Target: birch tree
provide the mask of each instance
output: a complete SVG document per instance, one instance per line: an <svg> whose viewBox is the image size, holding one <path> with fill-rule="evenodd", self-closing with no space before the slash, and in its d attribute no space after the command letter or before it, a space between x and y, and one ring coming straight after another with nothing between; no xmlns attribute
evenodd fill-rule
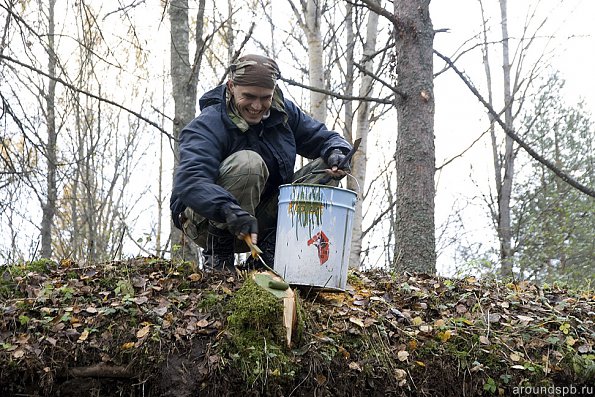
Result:
<svg viewBox="0 0 595 397"><path fill-rule="evenodd" d="M41 237L41 256L47 258L52 258L52 231L56 209L57 199L57 133L55 116L56 76L56 66L57 62L55 50L54 32L55 24L54 18L55 0L49 0L48 5L48 27L47 38L48 72L49 76L47 93L39 93L45 97L46 105L45 114L47 133L47 139L45 147L46 171L46 197L42 205L43 214L40 231Z"/></svg>
<svg viewBox="0 0 595 397"><path fill-rule="evenodd" d="M353 190L360 190L366 187L366 182L368 139L370 128L370 120L371 116L370 111L371 106L370 102L364 100L359 102L357 107L356 128L356 136L362 139L358 150L354 155L352 163L352 174L358 184L354 184L350 179L349 187ZM374 54L376 50L376 43L378 35L378 27L379 17L376 12L370 10L366 30L366 37L363 49L361 68L363 72L359 89L358 97L371 97L373 93L374 81L371 75L374 63ZM362 227L363 223L363 200L359 199L356 203L353 225L353 234L349 264L354 267L359 267L361 260L363 233Z"/></svg>
<svg viewBox="0 0 595 397"><path fill-rule="evenodd" d="M515 251L514 236L512 226L512 194L514 185L515 167L515 160L519 148L510 134L505 134L502 144L498 136L496 117L488 112L490 123L490 132L494 169L494 181L497 195L488 204L491 210L496 233L499 243L499 272L503 277L513 277L513 264ZM543 61L541 56L531 67L526 67L523 63L540 30L544 25L547 18L537 23L538 27L534 33L530 33L529 25L535 18L534 14L528 14L526 24L523 28L523 34L518 38L519 46L513 52L517 54L516 64L510 56L510 43L512 39L509 34L509 20L507 0L499 0L501 38L497 43L501 46L502 74L502 89L501 93L503 101L502 112L502 127L506 130L515 131L515 117L522 109L526 94L537 75ZM492 44L488 37L488 21L485 13L483 1L479 0L483 24L483 41L482 50L487 89L487 101L491 107L496 108L493 91L492 66L489 56Z"/></svg>
<svg viewBox="0 0 595 397"><path fill-rule="evenodd" d="M321 29L321 15L322 11L321 2L314 0L301 1L301 12L291 0L288 1L300 26L306 37L307 46L309 86L324 89L326 86L324 71L324 58L323 43ZM314 118L325 123L327 116L327 96L323 91L310 90L310 115Z"/></svg>
<svg viewBox="0 0 595 397"><path fill-rule="evenodd" d="M173 136L174 140L174 175L179 161L179 146L178 139L180 131L194 118L196 111L197 82L201 63L203 47L203 22L205 7L205 0L200 0L196 18L197 22L195 35L196 45L196 52L191 61L189 43L190 35L189 12L188 0L171 0L168 8L171 30L170 60L172 89L172 96L174 100ZM172 225L171 230L172 247L180 247L181 253L172 248L173 256L189 258L192 253L192 244L184 239L183 233Z"/></svg>
<svg viewBox="0 0 595 397"><path fill-rule="evenodd" d="M375 11L366 12L365 8L357 7L350 3L345 4L343 9L336 4L325 3L319 7L325 10L319 26L328 38L323 44L324 56L330 60L326 69L327 79L323 88L315 85L301 85L292 80L285 80L291 84L299 85L307 89L311 96L316 93L341 99L341 102L327 101L327 111L335 117L336 123L342 127L344 138L352 143L356 138L362 138L360 146L352 161L352 178L346 179L347 187L361 193L356 209L350 255L350 266L359 267L361 262L362 242L365 234L362 229L363 217L363 207L366 200L366 186L367 158L365 154L368 146L367 139L372 119L381 117L372 111L374 101L384 104L391 103L389 99L384 100L374 97L374 85L379 84L378 71L385 72L386 61L383 57L384 51L376 53L375 49L379 31L378 27L379 19ZM303 2L301 11L290 2L303 32L308 32L306 27L307 13L306 7L309 3ZM310 64L309 77L317 73ZM370 2L374 7L379 8L379 1ZM338 117L338 111L342 111L343 118ZM310 54L310 46L303 49ZM311 113L316 112L311 103ZM345 17L341 19L341 14L344 9ZM354 91L357 86L358 92L354 96ZM341 104L337 111L336 102ZM379 65L375 71L375 64Z"/></svg>
<svg viewBox="0 0 595 397"><path fill-rule="evenodd" d="M498 225L497 230L500 243L501 271L502 275L512 276L512 240L511 217L511 202L512 186L514 178L514 169L515 151L513 139L508 134L505 138L504 154L502 160L495 159L496 173L497 200L498 204ZM513 129L513 115L512 110L513 98L511 88L511 64L509 52L508 18L507 11L507 0L500 0L502 39L502 57L504 108L504 122L507 128Z"/></svg>

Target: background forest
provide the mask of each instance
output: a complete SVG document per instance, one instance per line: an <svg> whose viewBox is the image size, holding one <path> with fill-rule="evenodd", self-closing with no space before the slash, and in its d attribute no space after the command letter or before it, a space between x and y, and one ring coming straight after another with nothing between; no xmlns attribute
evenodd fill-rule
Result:
<svg viewBox="0 0 595 397"><path fill-rule="evenodd" d="M450 1L376 0L343 1L285 0L216 1L204 0L116 0L110 1L0 0L0 263L9 264L46 258L102 263L138 255L199 259L198 253L169 225L169 199L179 131L197 112L197 96L226 79L228 63L246 52L261 52L276 58L282 70L281 86L288 97L351 141L362 137L362 146L353 161L353 176L346 183L361 194L356 211L350 262L352 267L404 269L449 275L460 273L495 274L550 283L556 281L588 287L594 282L595 247L594 230L595 129L592 118L595 88L592 76L566 73L559 60L593 67L593 59L572 59L574 45L591 54L595 38L572 18L590 15L587 1L534 1L508 5L506 0L467 0L454 7ZM409 84L426 78L417 103L410 103ZM408 150L424 164L407 169ZM415 196L412 181L423 181L423 194ZM414 29L398 24L408 16Z"/></svg>

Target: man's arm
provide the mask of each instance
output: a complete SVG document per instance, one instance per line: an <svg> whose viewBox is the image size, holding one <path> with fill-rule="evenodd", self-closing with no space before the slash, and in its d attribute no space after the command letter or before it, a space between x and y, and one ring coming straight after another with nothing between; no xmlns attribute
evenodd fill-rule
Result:
<svg viewBox="0 0 595 397"><path fill-rule="evenodd" d="M174 184L170 206L174 218L187 207L192 208L195 212L208 219L218 222L226 222L225 209L233 205L239 206L235 198L227 190L216 184L221 162L226 154L227 143L225 133L215 134L200 116L182 130L180 134L180 161L174 179Z"/></svg>
<svg viewBox="0 0 595 397"><path fill-rule="evenodd" d="M327 163L333 151L337 151L345 155L351 150L351 146L341 135L334 131L328 129L325 124L309 116L300 109L290 100L285 100L285 108L288 113L290 126L294 132L297 149L297 153L307 158L312 159L322 157Z"/></svg>

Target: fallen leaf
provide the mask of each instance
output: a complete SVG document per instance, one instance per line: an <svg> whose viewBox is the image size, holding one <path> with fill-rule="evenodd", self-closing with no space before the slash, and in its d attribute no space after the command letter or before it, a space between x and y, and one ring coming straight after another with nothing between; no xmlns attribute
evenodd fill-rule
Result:
<svg viewBox="0 0 595 397"><path fill-rule="evenodd" d="M413 318L412 321L412 325L414 326L418 326L422 324L423 322L423 321L420 316Z"/></svg>
<svg viewBox="0 0 595 397"><path fill-rule="evenodd" d="M501 315L497 313L490 313L488 316L488 322L491 323L496 323L500 321L501 317Z"/></svg>
<svg viewBox="0 0 595 397"><path fill-rule="evenodd" d="M149 299L145 296L141 296L134 299L134 302L139 305L141 305L147 302L148 300Z"/></svg>
<svg viewBox="0 0 595 397"><path fill-rule="evenodd" d="M481 335L479 338L480 343L487 345L490 345L490 342L487 336Z"/></svg>
<svg viewBox="0 0 595 397"><path fill-rule="evenodd" d="M144 337L149 333L150 329L150 325L148 325L142 328L136 333L136 337L140 339Z"/></svg>
<svg viewBox="0 0 595 397"><path fill-rule="evenodd" d="M397 352L397 358L401 361L406 361L408 359L409 355L410 354L406 351L404 350Z"/></svg>
<svg viewBox="0 0 595 397"><path fill-rule="evenodd" d="M515 362L519 362L521 360L521 356L519 354L515 353L511 353L509 356L511 360Z"/></svg>
<svg viewBox="0 0 595 397"><path fill-rule="evenodd" d="M517 315L516 317L522 322L526 322L526 323L530 322L534 320L532 317L521 315Z"/></svg>
<svg viewBox="0 0 595 397"><path fill-rule="evenodd" d="M133 345L136 343L132 342L127 342L123 344L122 344L121 348L124 350L126 350L130 349L135 346Z"/></svg>
<svg viewBox="0 0 595 397"><path fill-rule="evenodd" d="M469 371L473 373L474 372L483 371L484 369L484 365L481 363L477 361L475 361L471 364L473 365L470 369Z"/></svg>
<svg viewBox="0 0 595 397"><path fill-rule="evenodd" d="M205 319L201 319L203 320L199 320L196 324L197 327L203 328L208 326L209 325L209 321Z"/></svg>
<svg viewBox="0 0 595 397"><path fill-rule="evenodd" d="M159 316L163 316L167 311L169 309L165 306L161 307L160 307L153 309L153 312Z"/></svg>
<svg viewBox="0 0 595 397"><path fill-rule="evenodd" d="M447 331L439 332L437 335L437 336L443 343L448 341L452 335L452 334L451 330L445 330Z"/></svg>
<svg viewBox="0 0 595 397"><path fill-rule="evenodd" d="M12 356L17 359L23 357L25 353L24 350L20 349L18 349L13 352Z"/></svg>
<svg viewBox="0 0 595 397"><path fill-rule="evenodd" d="M191 281L196 282L201 281L203 277L202 274L198 273L192 273L194 274L190 274L188 277Z"/></svg>
<svg viewBox="0 0 595 397"><path fill-rule="evenodd" d="M208 361L210 365L213 365L219 362L220 360L220 356L216 354L212 355L211 354L208 358Z"/></svg>
<svg viewBox="0 0 595 397"><path fill-rule="evenodd" d="M396 379L398 380L402 380L406 378L407 374L408 373L404 370L399 368L395 370L394 374Z"/></svg>
<svg viewBox="0 0 595 397"><path fill-rule="evenodd" d="M80 342L84 342L87 339L89 335L89 331L85 329L81 334L79 337L77 342L82 343Z"/></svg>
<svg viewBox="0 0 595 397"><path fill-rule="evenodd" d="M91 306L90 306L85 309L85 310L87 313L94 314L98 312L98 311L95 307Z"/></svg>
<svg viewBox="0 0 595 397"><path fill-rule="evenodd" d="M28 344L30 339L31 335L27 334L20 334L17 339L17 343L22 345L24 344Z"/></svg>
<svg viewBox="0 0 595 397"><path fill-rule="evenodd" d="M319 386L321 386L325 384L327 380L326 376L325 376L322 374L317 374L315 377L316 381Z"/></svg>
<svg viewBox="0 0 595 397"><path fill-rule="evenodd" d="M578 347L577 350L580 353L585 354L590 352L592 348L587 344L585 344Z"/></svg>
<svg viewBox="0 0 595 397"><path fill-rule="evenodd" d="M347 361L349 359L351 355L343 346L339 346L338 351Z"/></svg>
<svg viewBox="0 0 595 397"><path fill-rule="evenodd" d="M514 365L510 367L513 369L523 370L526 368L522 365Z"/></svg>
<svg viewBox="0 0 595 397"><path fill-rule="evenodd" d="M349 368L353 370L362 371L362 369L358 363L354 362L350 362L349 364Z"/></svg>
<svg viewBox="0 0 595 397"><path fill-rule="evenodd" d="M364 328L365 325L364 325L363 321L358 318L354 317L350 317L349 320L351 322L361 327L362 328Z"/></svg>

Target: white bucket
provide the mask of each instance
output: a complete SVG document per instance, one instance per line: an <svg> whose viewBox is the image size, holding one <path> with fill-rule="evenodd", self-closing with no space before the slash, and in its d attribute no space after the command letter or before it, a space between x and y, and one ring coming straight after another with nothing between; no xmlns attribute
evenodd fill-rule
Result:
<svg viewBox="0 0 595 397"><path fill-rule="evenodd" d="M356 193L350 190L322 185L304 184L291 184L280 186L274 269L288 284L317 287L324 289L345 291L352 233L353 216L357 199Z"/></svg>

